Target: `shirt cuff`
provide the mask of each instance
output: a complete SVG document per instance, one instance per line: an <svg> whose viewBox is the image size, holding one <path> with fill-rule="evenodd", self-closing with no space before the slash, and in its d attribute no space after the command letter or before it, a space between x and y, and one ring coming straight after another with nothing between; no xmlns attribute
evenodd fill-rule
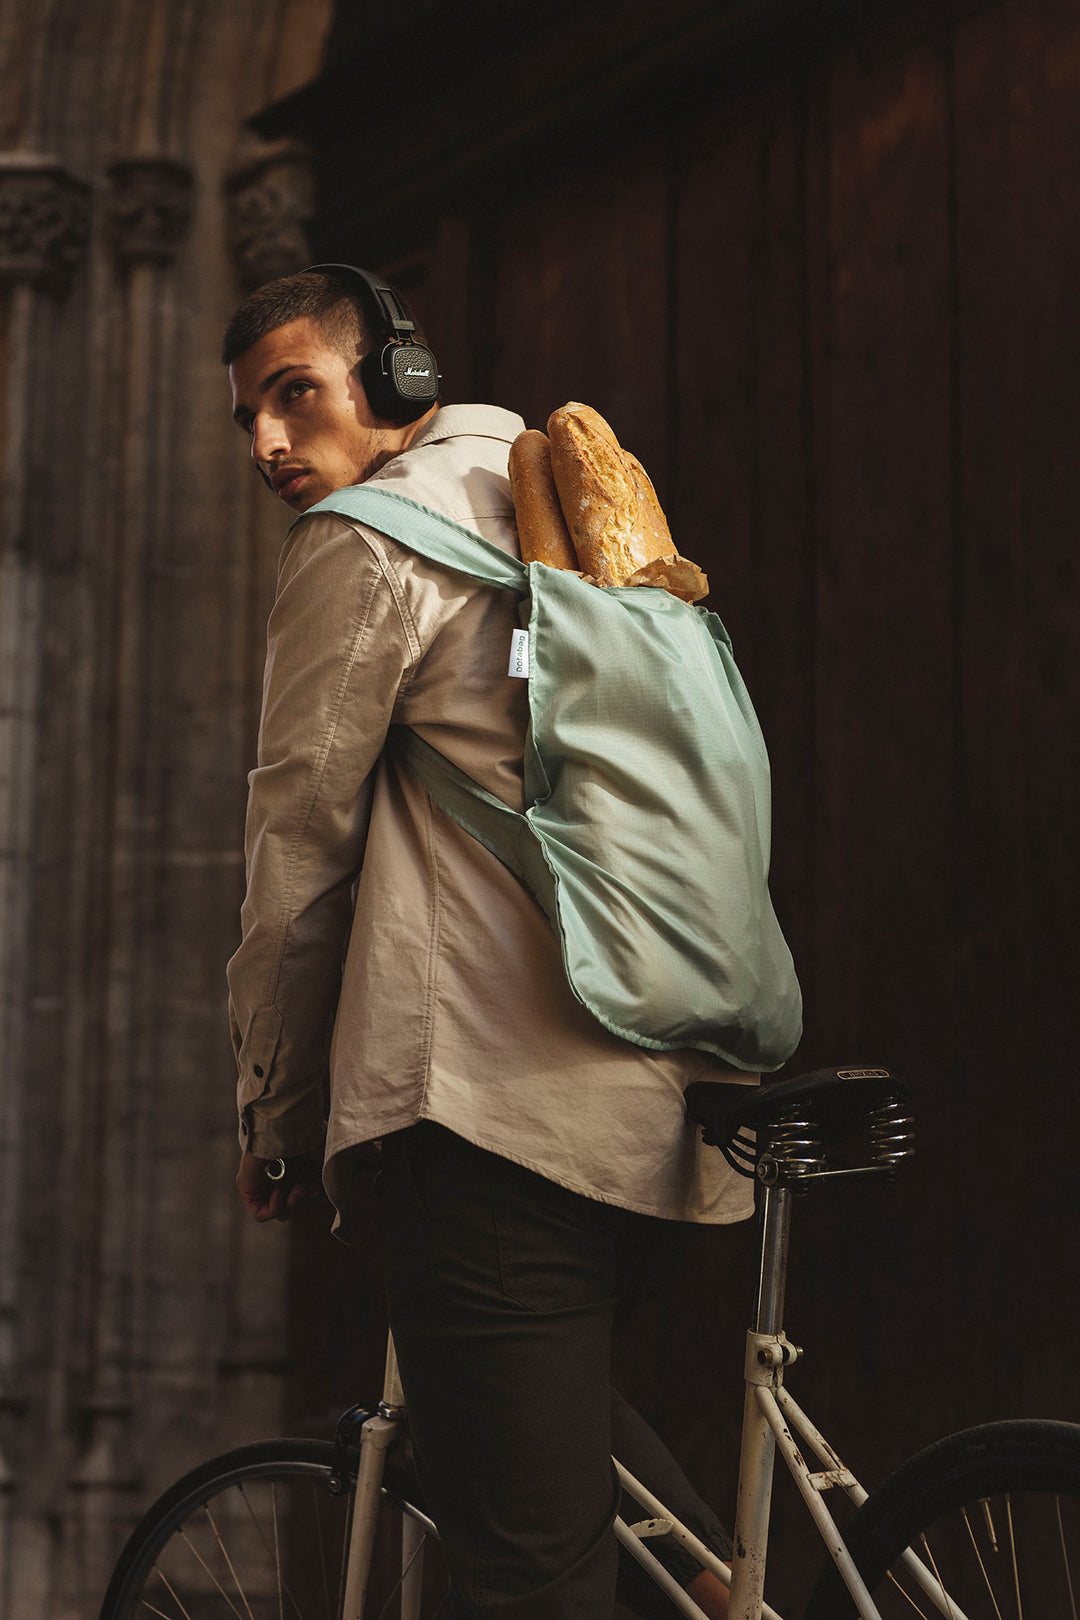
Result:
<svg viewBox="0 0 1080 1620"><path fill-rule="evenodd" d="M303 1158L321 1160L325 1150L326 1123L323 1116L322 1097L306 1096L284 1112L275 1109L273 1117L266 1117L255 1103L250 1103L240 1109L238 1129L239 1144L242 1150L262 1158Z"/></svg>

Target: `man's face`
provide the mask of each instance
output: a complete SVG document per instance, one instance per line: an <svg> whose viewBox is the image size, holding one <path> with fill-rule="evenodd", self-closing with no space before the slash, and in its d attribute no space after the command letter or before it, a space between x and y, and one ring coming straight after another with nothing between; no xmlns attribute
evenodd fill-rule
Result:
<svg viewBox="0 0 1080 1620"><path fill-rule="evenodd" d="M362 387L345 356L329 345L315 321L304 317L274 330L258 341L229 366L235 420L251 437L251 455L281 498L298 515L340 487L364 481L402 448L412 434L373 416Z"/></svg>

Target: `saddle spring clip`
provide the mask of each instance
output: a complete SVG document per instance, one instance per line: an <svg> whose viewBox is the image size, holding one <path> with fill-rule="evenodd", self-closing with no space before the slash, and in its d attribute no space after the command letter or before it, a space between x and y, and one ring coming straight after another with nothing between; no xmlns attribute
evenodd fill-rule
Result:
<svg viewBox="0 0 1080 1620"><path fill-rule="evenodd" d="M892 1097L868 1112L870 1144L875 1164L890 1173L903 1161L914 1155L914 1120L898 1099Z"/></svg>
<svg viewBox="0 0 1080 1620"><path fill-rule="evenodd" d="M813 1123L801 1107L794 1107L780 1116L772 1130L768 1150L759 1160L758 1173L760 1178L767 1183L781 1180L796 1183L803 1177L824 1175L827 1170L825 1157Z"/></svg>

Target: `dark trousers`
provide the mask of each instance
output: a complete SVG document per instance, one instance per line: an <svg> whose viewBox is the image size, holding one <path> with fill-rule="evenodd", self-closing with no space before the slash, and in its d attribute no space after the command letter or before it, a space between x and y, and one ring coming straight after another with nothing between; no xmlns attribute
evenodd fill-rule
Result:
<svg viewBox="0 0 1080 1620"><path fill-rule="evenodd" d="M425 1121L386 1139L379 1179L387 1263L389 1307L424 1498L440 1529L449 1562L455 1615L503 1620L609 1620L614 1603L617 1551L611 1525L620 1495L610 1458L613 1447L610 1356L613 1327L666 1276L686 1240L682 1226L586 1199ZM654 1441L658 1456L675 1465L638 1417L616 1401L619 1434L641 1452L641 1430ZM623 1460L649 1484L650 1459L632 1454Z"/></svg>

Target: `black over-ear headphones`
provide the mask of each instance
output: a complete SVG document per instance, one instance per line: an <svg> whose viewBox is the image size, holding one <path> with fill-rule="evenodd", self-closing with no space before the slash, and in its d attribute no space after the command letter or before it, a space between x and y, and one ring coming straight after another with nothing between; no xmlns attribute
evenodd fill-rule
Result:
<svg viewBox="0 0 1080 1620"><path fill-rule="evenodd" d="M397 293L384 280L356 266L334 263L323 263L307 266L307 272L319 272L344 281L361 293L369 325L377 344L360 362L360 378L374 415L400 424L416 420L436 403L441 379L432 350L408 337L416 329Z"/></svg>

